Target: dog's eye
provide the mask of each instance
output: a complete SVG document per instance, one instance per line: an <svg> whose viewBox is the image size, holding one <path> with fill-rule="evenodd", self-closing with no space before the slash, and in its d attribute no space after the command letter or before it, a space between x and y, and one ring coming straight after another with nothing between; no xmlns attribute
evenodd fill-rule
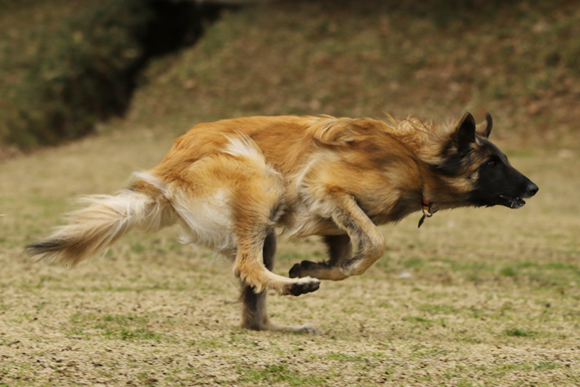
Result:
<svg viewBox="0 0 580 387"><path fill-rule="evenodd" d="M497 166L497 162L495 160L491 160L487 162L487 166L490 166L488 167L493 168Z"/></svg>

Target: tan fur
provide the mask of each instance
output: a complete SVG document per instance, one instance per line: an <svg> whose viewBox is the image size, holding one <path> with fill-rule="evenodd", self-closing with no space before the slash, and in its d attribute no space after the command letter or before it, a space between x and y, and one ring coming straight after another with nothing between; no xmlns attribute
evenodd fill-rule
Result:
<svg viewBox="0 0 580 387"><path fill-rule="evenodd" d="M32 254L39 254L58 261L75 265L79 262L94 255L108 247L130 230L134 228L140 228L150 232L158 230L175 222L175 215L168 201L155 199L156 194L147 188L144 193L133 190L123 190L117 196L103 195L97 195L86 197L80 200L81 204L89 205L68 215L68 225L63 226L47 239L38 243L32 250ZM144 187L145 183L139 184Z"/></svg>
<svg viewBox="0 0 580 387"><path fill-rule="evenodd" d="M471 188L469 179L449 178L432 173L432 166L442 163L458 123L439 125L414 119L387 122L365 118L352 118L282 116L240 118L200 124L178 139L160 164L150 171L141 173L131 189L114 196L101 196L88 198L90 206L71 215L70 223L45 240L31 247L33 254L42 254L66 263L75 264L107 247L130 229L136 227L154 231L174 223L180 224L183 242L207 246L233 259L235 272L242 282L247 301L242 326L252 329L275 329L265 315L265 290L297 295L318 289L320 279L339 280L364 273L385 251L385 240L376 225L396 221L413 212L421 210L423 197L445 209L469 204L460 197ZM282 228L289 236L298 238L310 235L326 235L331 261L324 263L305 262L293 268L292 279L276 275L269 269L275 252L275 228ZM462 173L467 177L475 171L469 163Z"/></svg>

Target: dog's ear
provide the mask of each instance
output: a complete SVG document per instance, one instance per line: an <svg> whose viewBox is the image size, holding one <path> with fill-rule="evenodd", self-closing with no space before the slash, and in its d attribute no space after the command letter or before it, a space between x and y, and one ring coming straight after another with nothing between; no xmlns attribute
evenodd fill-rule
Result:
<svg viewBox="0 0 580 387"><path fill-rule="evenodd" d="M462 153L467 152L469 149L471 144L475 142L475 136L476 126L475 121L471 113L467 112L461 119L455 130L453 135L458 151Z"/></svg>
<svg viewBox="0 0 580 387"><path fill-rule="evenodd" d="M486 121L484 122L479 123L476 127L476 131L482 135L486 138L488 138L491 132L493 124L492 117L490 113L486 113Z"/></svg>

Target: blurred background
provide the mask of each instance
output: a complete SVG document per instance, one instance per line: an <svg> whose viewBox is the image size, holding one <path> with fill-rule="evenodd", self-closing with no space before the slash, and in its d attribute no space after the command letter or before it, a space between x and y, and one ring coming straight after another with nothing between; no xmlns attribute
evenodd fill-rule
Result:
<svg viewBox="0 0 580 387"><path fill-rule="evenodd" d="M509 150L547 149L571 152L579 146L578 128L580 92L580 5L577 1L553 0L502 1L498 0L341 0L280 1L232 0L215 1L175 0L0 0L0 158L8 158L46 145L53 146L85 136L115 131L144 129L178 135L200 121L251 115L308 114L383 117L384 111L402 119L410 114L425 118L444 119L470 111L481 121L488 110L496 122L493 139Z"/></svg>

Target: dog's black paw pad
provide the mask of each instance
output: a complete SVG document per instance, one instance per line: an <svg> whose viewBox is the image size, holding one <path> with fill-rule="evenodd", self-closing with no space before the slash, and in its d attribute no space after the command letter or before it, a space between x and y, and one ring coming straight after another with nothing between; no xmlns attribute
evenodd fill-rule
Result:
<svg viewBox="0 0 580 387"><path fill-rule="evenodd" d="M299 295L308 293L313 292L319 289L320 285L320 281L310 281L306 282L301 282L293 284L289 286L289 293L293 295L294 296L299 296Z"/></svg>

